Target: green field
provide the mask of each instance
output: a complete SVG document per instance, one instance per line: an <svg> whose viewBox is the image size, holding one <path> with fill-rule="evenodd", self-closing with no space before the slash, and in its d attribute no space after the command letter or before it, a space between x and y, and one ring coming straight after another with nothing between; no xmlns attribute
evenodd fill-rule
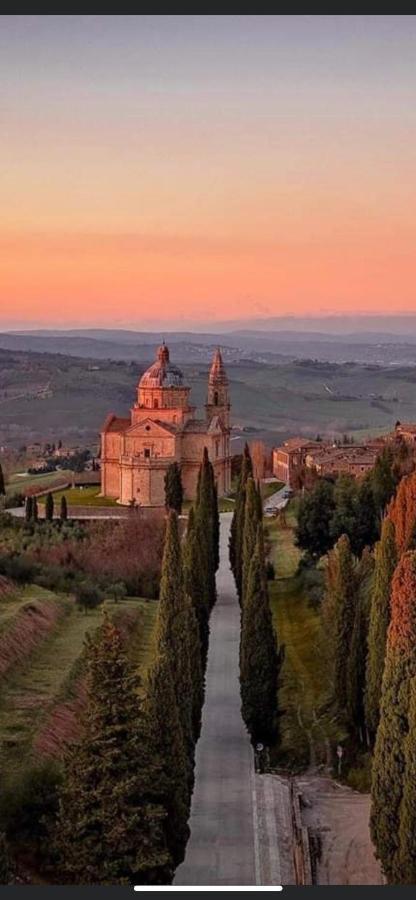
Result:
<svg viewBox="0 0 416 900"><path fill-rule="evenodd" d="M13 620L29 602L48 599L65 605L65 614L22 664L17 664L2 681L0 703L0 743L2 755L2 778L16 777L28 767L51 754L60 756L69 722L73 720L80 682L83 672L83 651L86 634L94 631L102 620L102 607L91 611L87 615L78 609L70 598L60 597L35 585L0 603L0 634L13 625ZM105 607L115 620L128 618L128 652L144 681L153 655L153 635L157 612L157 602L131 598L116 604L107 600Z"/></svg>
<svg viewBox="0 0 416 900"><path fill-rule="evenodd" d="M57 484L64 483L66 479L69 483L72 478L72 472L59 472L37 475L29 474L21 475L15 474L11 475L6 484L6 493L8 495L34 487L38 487L40 491L53 487Z"/></svg>
<svg viewBox="0 0 416 900"><path fill-rule="evenodd" d="M273 761L290 769L297 770L320 764L331 764L331 746L345 736L333 719L327 687L328 679L325 650L325 641L319 613L312 601L312 586L316 591L316 581L320 576L315 574L315 582L308 585L307 576L296 575L301 554L294 544L295 505L292 501L286 514L286 525L280 520L266 522L273 545L271 557L275 565L276 581L269 583L271 605L274 623L280 644L284 644L285 654L281 672L278 700L280 714L280 743Z"/></svg>
<svg viewBox="0 0 416 900"><path fill-rule="evenodd" d="M88 486L81 488L69 488L62 491L53 492L53 496L55 507L55 512L58 509L62 496L66 496L67 504L72 507L83 506L99 507L112 506L117 506L116 500L109 498L99 496L100 490L100 486ZM39 505L43 504L45 499L39 500Z"/></svg>

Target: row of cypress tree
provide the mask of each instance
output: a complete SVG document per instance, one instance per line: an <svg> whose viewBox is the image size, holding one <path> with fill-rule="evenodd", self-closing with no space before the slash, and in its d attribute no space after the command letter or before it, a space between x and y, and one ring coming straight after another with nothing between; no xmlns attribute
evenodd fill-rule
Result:
<svg viewBox="0 0 416 900"><path fill-rule="evenodd" d="M215 600L215 573L218 562L218 508L213 468L205 450L199 476L195 508L191 510L185 540L181 542L177 513L171 509L167 517L156 632L155 656L144 691L128 659L119 630L106 618L97 638L88 644L88 693L81 740L68 752L58 821L55 831L57 861L70 883L169 884L176 866L182 861L189 833L188 822L193 784L194 752L200 729L210 610Z"/></svg>
<svg viewBox="0 0 416 900"><path fill-rule="evenodd" d="M262 742L270 744L276 740L278 712L277 703L277 683L282 654L277 652L276 637L273 626L267 587L262 516L262 502L259 487L255 484L249 450L247 444L244 450L235 507L230 534L230 563L234 576L241 607L240 664L240 683L242 706L242 715L253 743Z"/></svg>
<svg viewBox="0 0 416 900"><path fill-rule="evenodd" d="M370 822L372 838L389 883L416 884L416 582L416 561L415 542L416 520L416 472L403 477L389 506L377 552L379 556L379 580L373 594L373 618L370 623L367 677L366 710L375 740L372 773L372 805Z"/></svg>
<svg viewBox="0 0 416 900"><path fill-rule="evenodd" d="M322 612L331 635L334 695L337 699L339 715L351 730L362 737L365 729L369 743L373 749L372 770L372 805L370 823L372 838L384 872L389 883L415 884L416 880L416 566L415 535L416 511L416 475L403 478L383 520L380 539L375 547L373 564L367 551L358 562L353 556L348 538L344 535L328 556L327 589Z"/></svg>
<svg viewBox="0 0 416 900"><path fill-rule="evenodd" d="M38 506L36 496L26 496L25 507L25 520L29 523L38 522ZM48 492L45 499L45 521L53 521L54 517L54 501L52 493ZM68 517L68 511L66 497L63 495L60 502L60 521L66 521Z"/></svg>

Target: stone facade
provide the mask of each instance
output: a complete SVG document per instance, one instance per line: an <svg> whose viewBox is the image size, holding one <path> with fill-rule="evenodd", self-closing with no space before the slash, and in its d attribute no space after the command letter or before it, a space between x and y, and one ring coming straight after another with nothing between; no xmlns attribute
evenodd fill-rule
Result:
<svg viewBox="0 0 416 900"><path fill-rule="evenodd" d="M166 472L170 464L175 461L180 464L185 499L195 500L199 467L205 446L215 471L219 497L231 489L230 427L229 423L230 409L228 381L220 351L215 352L209 375L205 420L195 418L195 408L190 405L190 387L184 383L182 372L170 362L169 349L163 344L158 350L156 362L144 373L138 384L136 401L131 410L129 418L121 418L111 414L106 418L101 435L101 495L117 499L121 504L160 507L165 503L164 481Z"/></svg>

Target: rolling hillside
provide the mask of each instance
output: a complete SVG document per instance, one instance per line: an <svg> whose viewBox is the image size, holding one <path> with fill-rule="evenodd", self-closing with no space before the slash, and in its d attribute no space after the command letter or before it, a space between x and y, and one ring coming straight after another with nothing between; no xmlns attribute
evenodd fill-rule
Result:
<svg viewBox="0 0 416 900"><path fill-rule="evenodd" d="M2 748L2 777L7 780L17 778L28 766L37 764L48 758L60 758L66 741L77 733L77 716L82 708L85 689L84 646L86 634L94 632L102 620L102 609L93 610L86 615L77 608L72 598L61 596L36 586L32 586L0 597L0 740ZM157 602L130 598L118 604L107 602L105 606L124 634L129 652L144 679L152 656L152 640L157 611Z"/></svg>
<svg viewBox="0 0 416 900"><path fill-rule="evenodd" d="M332 436L346 432L358 435L391 429L396 419L416 421L416 369L410 366L380 366L351 363L342 364L297 360L273 365L251 360L227 361L232 403L232 418L236 450L245 437L263 437L270 445L296 433L314 436L317 432ZM56 354L43 354L0 350L0 443L17 447L36 440L62 441L68 443L92 444L97 441L98 431L108 412L113 411L125 416L134 399L137 381L148 362L97 361ZM180 364L192 388L192 399L202 414L206 391L208 363ZM153 357L153 346L149 351L149 360Z"/></svg>

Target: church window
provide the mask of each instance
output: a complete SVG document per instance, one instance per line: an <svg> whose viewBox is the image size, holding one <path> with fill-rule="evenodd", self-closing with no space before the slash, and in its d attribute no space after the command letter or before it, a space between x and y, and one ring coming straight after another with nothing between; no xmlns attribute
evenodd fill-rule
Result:
<svg viewBox="0 0 416 900"><path fill-rule="evenodd" d="M158 407L158 398L154 398L153 405L153 406L156 410Z"/></svg>
<svg viewBox="0 0 416 900"><path fill-rule="evenodd" d="M217 406L219 401L219 398L218 391L215 391L214 394L214 405Z"/></svg>
<svg viewBox="0 0 416 900"><path fill-rule="evenodd" d="M150 458L150 450L149 448L145 448L144 451L144 457L146 458Z"/></svg>
<svg viewBox="0 0 416 900"><path fill-rule="evenodd" d="M150 431L150 425L146 425L145 428L146 431Z"/></svg>

